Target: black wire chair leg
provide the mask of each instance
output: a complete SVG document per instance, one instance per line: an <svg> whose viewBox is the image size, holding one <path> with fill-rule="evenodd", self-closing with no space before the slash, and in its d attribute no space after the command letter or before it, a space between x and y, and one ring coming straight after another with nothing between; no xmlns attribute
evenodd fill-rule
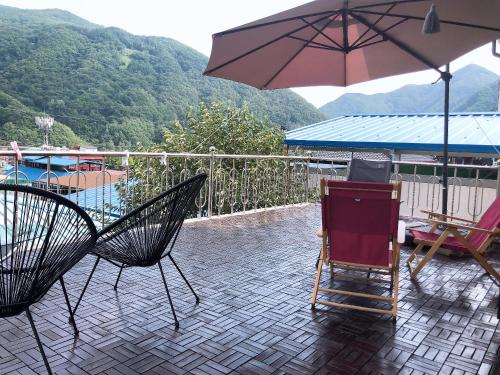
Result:
<svg viewBox="0 0 500 375"><path fill-rule="evenodd" d="M53 375L49 364L47 359L40 339L33 320L31 313L30 313L29 309L26 309L26 313L29 321L36 340L41 354L46 368L49 375Z"/></svg>
<svg viewBox="0 0 500 375"><path fill-rule="evenodd" d="M118 283L124 267L123 263L120 268L120 270L115 283L114 288L115 292L117 289Z"/></svg>
<svg viewBox="0 0 500 375"><path fill-rule="evenodd" d="M171 309L172 311L175 322L176 329L177 328L179 327L179 323L177 319L176 315L172 301L167 284L166 280L161 263L162 262L158 262L158 265L160 269L161 274L166 291Z"/></svg>
<svg viewBox="0 0 500 375"><path fill-rule="evenodd" d="M172 256L169 254L168 256L187 285L195 297L196 301L196 303L199 303L200 300L198 296L190 284L187 279L182 272L177 264L174 260Z"/></svg>
<svg viewBox="0 0 500 375"><path fill-rule="evenodd" d="M95 271L98 264L100 260L100 256L98 256L91 272L88 279L87 279L86 283L78 300L73 311L72 317L73 316L74 316L86 290Z"/></svg>
<svg viewBox="0 0 500 375"><path fill-rule="evenodd" d="M61 285L70 316L69 320L73 327L75 335L76 337L79 333L78 328L77 328L75 319L74 318L72 309L70 303L69 299L65 286L63 279L63 277L62 276L59 280Z"/></svg>

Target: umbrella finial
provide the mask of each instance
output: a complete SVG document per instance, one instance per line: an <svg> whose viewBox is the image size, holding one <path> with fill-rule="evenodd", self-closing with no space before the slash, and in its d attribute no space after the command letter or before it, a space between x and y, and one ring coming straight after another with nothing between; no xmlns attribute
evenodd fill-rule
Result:
<svg viewBox="0 0 500 375"><path fill-rule="evenodd" d="M435 4L432 4L430 9L425 18L422 30L423 35L424 34L430 34L439 33L440 31L440 22L439 17L437 13L436 6Z"/></svg>

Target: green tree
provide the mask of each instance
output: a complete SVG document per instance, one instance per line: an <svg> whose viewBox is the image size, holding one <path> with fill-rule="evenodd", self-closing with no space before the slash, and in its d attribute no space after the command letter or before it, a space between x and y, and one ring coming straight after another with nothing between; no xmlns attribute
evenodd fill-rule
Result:
<svg viewBox="0 0 500 375"><path fill-rule="evenodd" d="M238 108L226 103L218 103L209 105L201 104L189 112L184 123L177 121L171 129L165 131L163 144L142 148L140 151L174 153L198 153L207 154L211 146L215 147L218 154L280 155L282 152L284 133L281 129L264 120L260 120L246 105ZM137 206L149 198L202 170L208 173L210 161L208 158L187 158L171 157L167 160L138 158L131 159L129 167L134 184L127 186L121 186L122 206L128 209ZM264 163L254 159L247 160L218 158L213 167L213 175L220 181L232 181L232 189L255 191L245 184L258 173L262 174L265 168L271 173L278 169L283 170L282 162L267 159ZM275 196L269 198L269 203L274 203ZM240 206L230 208L240 210ZM226 201L226 210L230 203Z"/></svg>
<svg viewBox="0 0 500 375"><path fill-rule="evenodd" d="M7 122L0 126L0 139L7 142L13 141L17 141L21 145L26 145L30 146L37 145L41 145L43 141L41 133L34 128L34 124L32 127L20 125L17 125L12 122Z"/></svg>
<svg viewBox="0 0 500 375"><path fill-rule="evenodd" d="M128 118L119 123L115 122L109 125L107 129L107 132L112 135L113 143L118 147L124 149L129 149L133 150L141 146L148 146L152 144L154 139L155 129L152 123L136 118Z"/></svg>
<svg viewBox="0 0 500 375"><path fill-rule="evenodd" d="M69 147L81 145L83 141L77 136L76 136L70 128L58 122L54 122L54 124L49 135L49 141L51 145L58 146L65 146Z"/></svg>
<svg viewBox="0 0 500 375"><path fill-rule="evenodd" d="M272 125L269 121L258 119L245 103L241 109L226 103L219 102L208 105L200 104L198 108L190 110L184 124L177 120L173 127L165 131L164 143L153 147L150 151L159 152L181 152L206 153L211 146L215 146L217 153L230 154L254 154L259 155L282 154L284 132L277 127Z"/></svg>

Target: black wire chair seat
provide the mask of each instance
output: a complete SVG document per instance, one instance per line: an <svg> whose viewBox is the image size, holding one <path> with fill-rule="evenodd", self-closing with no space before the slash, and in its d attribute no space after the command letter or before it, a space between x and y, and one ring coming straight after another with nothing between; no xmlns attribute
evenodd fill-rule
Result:
<svg viewBox="0 0 500 375"><path fill-rule="evenodd" d="M192 208L195 200L199 195L207 176L204 172L180 183L168 190L160 194L111 224L99 232L97 242L91 253L97 257L95 263L73 312L75 314L99 262L103 259L120 268L114 289L117 290L118 283L124 268L137 267L147 267L158 265L175 322L176 327L179 326L162 267L161 260L166 257L170 259L198 302L198 297L173 258L171 252L185 218Z"/></svg>
<svg viewBox="0 0 500 375"><path fill-rule="evenodd" d="M0 319L26 313L49 375L51 371L29 309L31 305L42 299L53 285L59 281L61 285L75 333L79 332L72 316L72 311L62 276L84 257L94 245L97 239L96 229L90 217L76 204L54 193L26 186L0 184Z"/></svg>

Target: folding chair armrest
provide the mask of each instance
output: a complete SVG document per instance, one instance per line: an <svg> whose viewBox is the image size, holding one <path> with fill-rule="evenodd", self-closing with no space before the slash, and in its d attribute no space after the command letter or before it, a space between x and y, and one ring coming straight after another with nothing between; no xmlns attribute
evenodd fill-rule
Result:
<svg viewBox="0 0 500 375"><path fill-rule="evenodd" d="M436 217L441 218L441 221L443 218L460 221L472 224L476 224L478 222L470 220L457 217L440 213L426 210L421 210L422 213L428 214L429 217Z"/></svg>
<svg viewBox="0 0 500 375"><path fill-rule="evenodd" d="M464 225L452 222L448 222L439 220L427 219L430 222L434 224L441 225L448 227L457 229L461 229L469 231L473 231L482 232L490 234L496 234L496 232L494 231L489 230L481 228Z"/></svg>

